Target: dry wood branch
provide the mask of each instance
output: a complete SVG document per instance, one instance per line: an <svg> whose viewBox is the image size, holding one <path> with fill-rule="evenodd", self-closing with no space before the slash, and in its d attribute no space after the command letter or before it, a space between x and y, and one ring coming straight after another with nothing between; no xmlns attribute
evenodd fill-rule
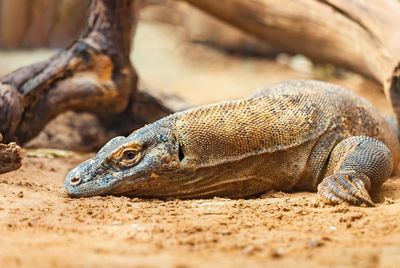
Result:
<svg viewBox="0 0 400 268"><path fill-rule="evenodd" d="M4 144L0 143L0 174L3 173L9 172L18 169L22 164L22 153L20 147L13 142L8 144Z"/></svg>
<svg viewBox="0 0 400 268"><path fill-rule="evenodd" d="M138 8L137 1L123 0L119 1L105 0L95 0L90 3L88 22L80 37L66 50L60 52L47 61L22 68L6 76L0 80L0 131L3 132L5 141L17 141L22 143L37 135L46 123L58 114L67 110L87 111L110 114L122 112L126 108L131 97L135 95L137 77L129 59L132 32L135 26Z"/></svg>
<svg viewBox="0 0 400 268"><path fill-rule="evenodd" d="M14 143L6 144L0 143L0 174L3 173L9 172L17 169L22 165L21 160L22 162L22 154L21 149L19 146ZM2 141L2 137L0 134L0 142Z"/></svg>
<svg viewBox="0 0 400 268"><path fill-rule="evenodd" d="M266 41L284 50L294 53L301 53L317 61L329 62L347 68L377 81L383 85L386 96L393 108L399 122L400 114L400 33L398 20L400 16L400 1L394 0L371 1L325 0L284 0L280 1L270 0L222 0L218 1L210 0L186 0L191 4Z"/></svg>
<svg viewBox="0 0 400 268"><path fill-rule="evenodd" d="M48 60L22 68L0 79L0 130L4 135L5 142L14 141L24 143L36 136L50 120L59 114L69 110L91 112L102 117L102 123L116 134L125 133L152 119L156 119L167 114L171 111L163 105L161 100L137 91L137 76L129 58L132 37L136 24L140 7L147 3L140 0L91 0L87 23L80 36L68 49L61 51ZM0 173L17 169L21 164L22 158L19 147L14 143L8 145L0 144Z"/></svg>

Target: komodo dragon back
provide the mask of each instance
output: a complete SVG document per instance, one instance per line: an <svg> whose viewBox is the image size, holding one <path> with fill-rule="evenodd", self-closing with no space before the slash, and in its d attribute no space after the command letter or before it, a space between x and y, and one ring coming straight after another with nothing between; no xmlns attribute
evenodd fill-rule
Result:
<svg viewBox="0 0 400 268"><path fill-rule="evenodd" d="M257 154L287 150L316 139L330 131L336 131L343 136L357 135L363 133L368 136L377 137L382 140L398 142L392 136L392 131L388 129L385 121L375 109L367 102L357 97L349 91L330 84L314 81L290 81L258 91L252 98L235 101L228 101L192 109L176 115L176 132L185 152L189 158L193 158L196 165L215 165L221 162L233 161Z"/></svg>
<svg viewBox="0 0 400 268"><path fill-rule="evenodd" d="M344 183L341 174L319 192L323 199L336 203L343 201L355 204L361 203L372 204L366 191L373 185L377 187L389 176L398 160L398 142L395 134L383 117L367 101L340 87L321 82L300 80L281 83L267 88L246 99L229 101L204 106L173 114L134 132L128 137L117 137L104 146L95 157L82 164L70 172L66 179L66 191L73 196L86 196L98 194L121 194L135 196L192 198L217 196L234 197L249 196L271 190L316 190L323 183L323 179L338 174L343 170L350 174L361 174L351 182L350 194L356 201L343 193L334 195L332 185ZM363 166L356 166L353 161L364 162L363 151L366 156L372 155ZM379 171L373 170L379 165Z"/></svg>

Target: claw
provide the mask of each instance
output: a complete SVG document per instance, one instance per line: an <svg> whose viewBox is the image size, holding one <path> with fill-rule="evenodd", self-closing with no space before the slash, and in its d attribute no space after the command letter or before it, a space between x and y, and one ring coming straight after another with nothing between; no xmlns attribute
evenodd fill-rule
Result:
<svg viewBox="0 0 400 268"><path fill-rule="evenodd" d="M344 201L336 196L332 193L324 190L320 190L322 191L319 191L319 195L321 196L323 200L327 201L332 204L339 204L344 202Z"/></svg>
<svg viewBox="0 0 400 268"><path fill-rule="evenodd" d="M352 188L348 188L344 185L340 183L341 179L339 179L343 176L339 175L337 181L335 177L331 177L327 178L328 186L334 195L341 199L350 203L356 203L358 202L357 198L353 196ZM350 193L348 192L350 189Z"/></svg>
<svg viewBox="0 0 400 268"><path fill-rule="evenodd" d="M359 206L364 204L370 207L374 207L375 205L371 199L366 188L366 184L368 188L369 179L361 174L350 174L336 173L326 178L322 181L318 187L318 194L325 200L335 204L346 202L350 204ZM360 175L363 178L359 178Z"/></svg>

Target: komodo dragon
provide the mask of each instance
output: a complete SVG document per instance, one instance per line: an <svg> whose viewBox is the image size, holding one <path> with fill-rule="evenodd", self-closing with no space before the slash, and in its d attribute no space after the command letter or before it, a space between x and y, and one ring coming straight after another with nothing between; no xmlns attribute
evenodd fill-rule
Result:
<svg viewBox="0 0 400 268"><path fill-rule="evenodd" d="M236 198L254 196L270 190L291 191L297 190L316 191L325 201L335 204L344 202L354 205L374 205L367 191L379 187L391 174L398 161L398 141L395 127L388 124L383 116L365 100L338 86L316 81L299 80L286 82L271 86L246 99L228 101L194 108L167 116L134 132L127 137L117 137L111 140L92 158L82 163L67 174L64 185L67 193L73 197L113 194L140 197L175 198L204 198L216 196Z"/></svg>

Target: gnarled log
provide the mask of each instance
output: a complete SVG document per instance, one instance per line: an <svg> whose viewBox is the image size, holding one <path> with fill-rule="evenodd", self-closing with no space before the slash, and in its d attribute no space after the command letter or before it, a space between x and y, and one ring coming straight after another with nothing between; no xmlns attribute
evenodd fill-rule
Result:
<svg viewBox="0 0 400 268"><path fill-rule="evenodd" d="M61 51L48 60L30 66L24 67L0 79L0 130L3 134L5 141L15 141L22 143L34 137L50 119L67 110L86 111L110 114L122 112L127 106L131 97L135 95L137 76L129 60L132 33L136 22L138 7L138 1L124 0L117 1L107 0L92 0L89 9L89 15L86 26L79 37L68 49Z"/></svg>
<svg viewBox="0 0 400 268"><path fill-rule="evenodd" d="M104 125L116 129L115 133L126 132L127 128L134 127L165 115L171 112L160 100L137 90L137 75L130 61L131 42L137 21L139 9L150 1L140 0L91 0L88 10L88 17L86 25L79 37L69 48L61 51L48 60L19 69L0 79L0 132L4 134L4 142L15 141L19 143L24 143L36 136L51 119L63 112L70 110L77 111L92 112L100 116ZM22 156L19 147L13 142L8 145L0 144L0 173L20 168ZM129 119L129 124L118 124L122 121L126 123ZM147 109L142 109L144 104Z"/></svg>
<svg viewBox="0 0 400 268"><path fill-rule="evenodd" d="M349 69L373 79L382 84L387 98L390 102L399 123L400 113L400 31L398 21L400 17L400 1L396 0L367 1L355 0L283 0L279 1L271 0L222 0L218 1L210 0L185 0L193 5L229 23L234 25L283 50L294 53L301 53L317 61L329 62Z"/></svg>

